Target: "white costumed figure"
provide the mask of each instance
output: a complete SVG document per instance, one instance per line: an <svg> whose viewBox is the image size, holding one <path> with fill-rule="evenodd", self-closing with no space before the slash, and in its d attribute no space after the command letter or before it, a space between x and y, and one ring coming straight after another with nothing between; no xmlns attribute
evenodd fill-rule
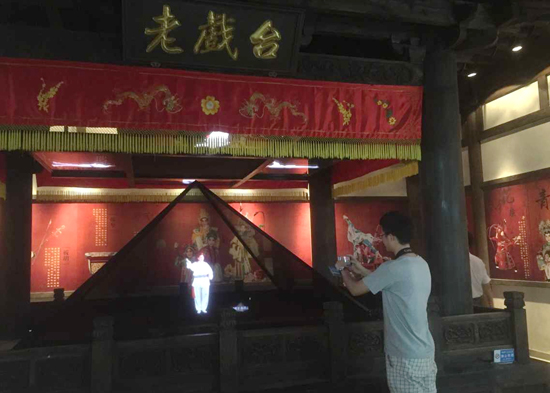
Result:
<svg viewBox="0 0 550 393"><path fill-rule="evenodd" d="M187 258L187 268L193 272L193 280L192 284L195 294L195 306L198 314L203 313L207 313L207 310L209 298L209 292L210 282L213 278L213 271L209 264L204 259L204 255L200 254L197 262L192 262Z"/></svg>

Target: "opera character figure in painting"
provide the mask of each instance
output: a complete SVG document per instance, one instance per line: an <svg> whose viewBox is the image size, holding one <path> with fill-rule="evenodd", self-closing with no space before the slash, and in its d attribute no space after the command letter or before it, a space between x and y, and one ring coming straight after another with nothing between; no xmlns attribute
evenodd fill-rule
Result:
<svg viewBox="0 0 550 393"><path fill-rule="evenodd" d="M517 269L513 258L509 251L509 248L515 245L520 241L521 237L517 236L512 238L508 237L507 232L507 224L506 220L503 220L503 224L494 224L489 227L488 231L488 235L493 245L496 249L495 256L495 263L497 268L501 270L513 270L517 273Z"/></svg>
<svg viewBox="0 0 550 393"><path fill-rule="evenodd" d="M212 227L210 225L210 217L207 211L201 208L198 221L200 225L192 231L192 242L197 250L200 250L207 246L207 240L206 238L209 232L213 231L218 232L218 228ZM216 248L219 248L220 240L218 235L216 242Z"/></svg>
<svg viewBox="0 0 550 393"><path fill-rule="evenodd" d="M174 243L174 248L176 251L175 266L181 269L180 279L180 283L184 283L189 284L192 282L192 273L186 266L187 259L193 262L197 260L196 255L196 248L192 245L178 245L178 243Z"/></svg>
<svg viewBox="0 0 550 393"><path fill-rule="evenodd" d="M239 280L243 280L247 282L256 280L252 271L250 259L254 259L236 236L231 240L229 252L233 259L233 263L227 266L226 265L225 274L228 278ZM250 226L243 222L236 226L240 236L254 255L259 255L259 247L254 237L255 231Z"/></svg>
<svg viewBox="0 0 550 393"><path fill-rule="evenodd" d="M200 254L197 261L193 262L188 259L186 261L186 267L192 271L193 279L192 284L195 296L194 300L197 313L199 314L203 313L207 313L209 298L209 292L210 282L213 278L213 271L209 264L205 259L204 255Z"/></svg>
<svg viewBox="0 0 550 393"><path fill-rule="evenodd" d="M379 238L369 233L365 233L357 229L348 217L345 214L343 217L348 225L347 238L350 243L352 243L354 251L352 258L367 267L375 268L381 264L385 260L374 245L375 244L380 242Z"/></svg>
<svg viewBox="0 0 550 393"><path fill-rule="evenodd" d="M213 282L221 282L223 278L223 274L220 261L219 248L217 247L218 241L218 231L212 230L208 232L206 237L207 245L200 250L200 254L204 255L205 260L210 264L214 271L214 275Z"/></svg>
<svg viewBox="0 0 550 393"><path fill-rule="evenodd" d="M550 220L549 220L539 222L539 231L543 237L545 242L539 254L537 254L537 264L540 270L544 271L546 276L546 280L550 282Z"/></svg>

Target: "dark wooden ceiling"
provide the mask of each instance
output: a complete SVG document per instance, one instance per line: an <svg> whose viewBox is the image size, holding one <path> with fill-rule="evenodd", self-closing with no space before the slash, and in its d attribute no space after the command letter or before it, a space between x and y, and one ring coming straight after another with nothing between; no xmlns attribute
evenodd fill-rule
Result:
<svg viewBox="0 0 550 393"><path fill-rule="evenodd" d="M38 186L111 187L115 185L133 187L153 187L182 188L191 181L198 180L213 188L270 188L270 182L275 187L282 184L288 188L307 188L308 172L308 159L278 159L277 162L284 165L296 165L301 168L267 168L275 160L260 158L243 158L216 156L207 156L135 155L128 154L92 153L34 152L33 156L42 168Z"/></svg>
<svg viewBox="0 0 550 393"><path fill-rule="evenodd" d="M435 37L444 41L457 52L461 110L463 115L469 113L495 91L506 86L525 83L550 64L550 0L384 0L264 0L243 2L295 7L305 10L306 17L301 42L301 52L362 58L406 61L421 66L426 45ZM3 38L0 55L14 57L29 57L122 64L122 0L3 0L0 4L0 34ZM520 43L524 48L521 52L513 53L510 48ZM467 78L467 74L475 71L478 75L474 78Z"/></svg>

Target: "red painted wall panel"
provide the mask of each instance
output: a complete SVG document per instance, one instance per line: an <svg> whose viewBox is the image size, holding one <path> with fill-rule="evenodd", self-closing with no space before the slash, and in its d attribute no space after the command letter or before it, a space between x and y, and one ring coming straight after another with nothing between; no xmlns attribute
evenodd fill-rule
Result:
<svg viewBox="0 0 550 393"><path fill-rule="evenodd" d="M32 259L31 278L31 292L48 292L57 287L74 290L91 276L87 260L84 254L90 252L116 252L168 205L151 203L103 204L82 204L61 203L57 204L33 204L33 228L32 249L36 256ZM177 205L151 235L154 239L155 248L152 252L156 261L155 270L150 272L151 279L161 285L175 285L179 282L180 272L174 265L174 243L191 244L192 230L198 226L198 219L201 208L205 208L209 213L212 227L217 227L220 235L220 257L222 266L232 262L232 258L229 252L229 244L233 236L229 229L208 205L195 203ZM256 225L264 225L264 230L311 266L311 242L309 212L309 205L305 203L257 203L242 205L243 213L248 213ZM233 208L240 209L239 204L233 204Z"/></svg>

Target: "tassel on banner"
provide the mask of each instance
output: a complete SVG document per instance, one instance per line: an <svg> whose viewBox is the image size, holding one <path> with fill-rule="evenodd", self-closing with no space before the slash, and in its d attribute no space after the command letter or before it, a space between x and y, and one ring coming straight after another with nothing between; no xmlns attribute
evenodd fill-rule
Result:
<svg viewBox="0 0 550 393"><path fill-rule="evenodd" d="M14 150L72 152L78 151L147 154L198 154L285 158L360 159L398 159L408 161L418 161L421 157L421 153L419 141L352 140L309 138L296 139L292 138L258 137L231 134L225 142L219 140L211 142L204 134L189 133L169 134L136 133L120 132L116 134L49 132L29 130L0 129L0 150L12 151Z"/></svg>
<svg viewBox="0 0 550 393"><path fill-rule="evenodd" d="M39 187L34 198L34 202L49 203L143 203L171 203L183 190L181 189L169 190L147 189L130 189L126 190L100 189L84 189L48 187ZM309 195L307 189L248 190L231 190L217 189L211 191L227 202L280 202L284 201L291 202L309 202ZM206 199L199 190L194 189L189 191L185 198L185 202L202 202Z"/></svg>
<svg viewBox="0 0 550 393"><path fill-rule="evenodd" d="M418 162L414 162L408 163L394 168L390 168L379 173L369 174L356 179L336 184L333 187L333 197L336 198L347 195L374 187L384 183L393 182L403 179L403 178L413 176L418 174Z"/></svg>

